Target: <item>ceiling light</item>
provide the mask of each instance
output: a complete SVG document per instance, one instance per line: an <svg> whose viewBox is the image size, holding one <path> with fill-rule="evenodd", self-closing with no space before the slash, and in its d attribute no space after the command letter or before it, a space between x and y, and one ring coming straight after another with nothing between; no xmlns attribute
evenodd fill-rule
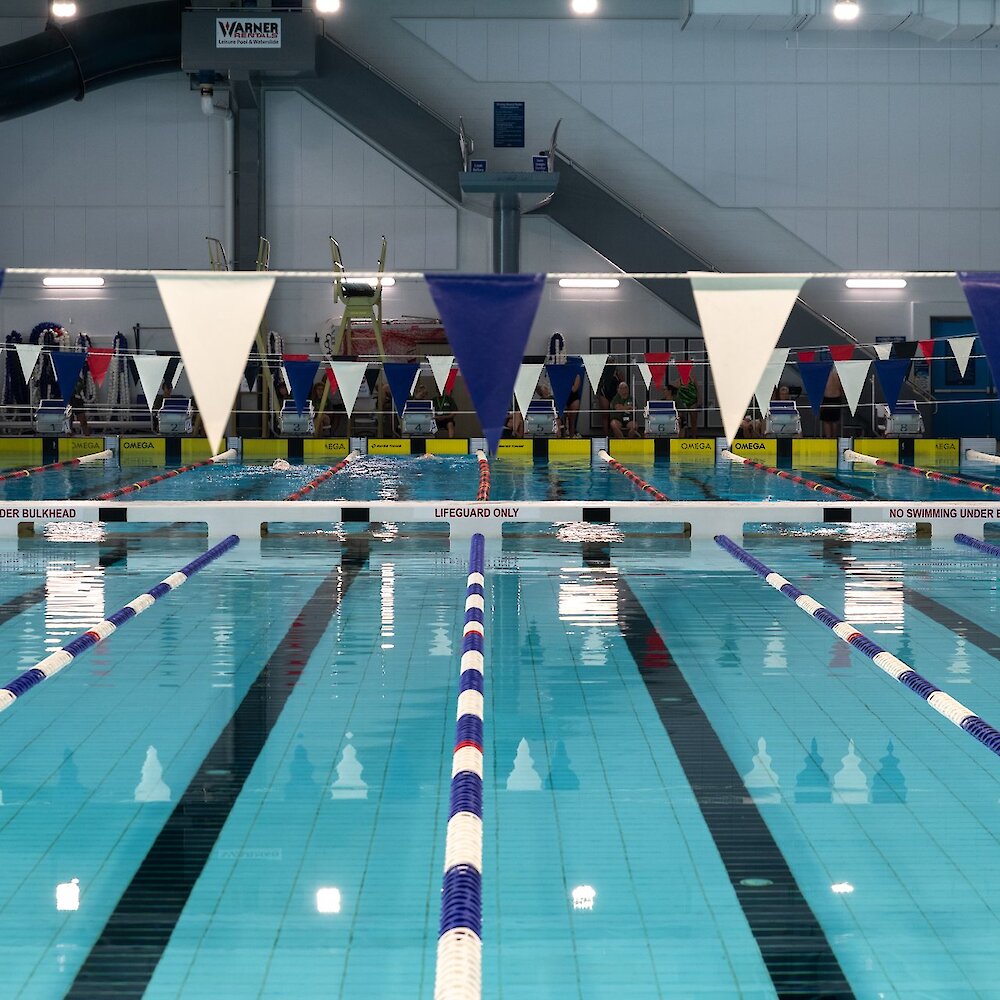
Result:
<svg viewBox="0 0 1000 1000"><path fill-rule="evenodd" d="M901 289L906 287L907 283L905 279L875 278L868 279L860 278L852 278L845 281L846 287L854 289Z"/></svg>
<svg viewBox="0 0 1000 1000"><path fill-rule="evenodd" d="M847 882L842 882L831 885L831 890L837 894L848 894L853 893L854 889L853 885Z"/></svg>
<svg viewBox="0 0 1000 1000"><path fill-rule="evenodd" d="M619 279L615 278L563 278L559 280L559 286L563 288L615 288L619 287L620 283Z"/></svg>
<svg viewBox="0 0 1000 1000"><path fill-rule="evenodd" d="M589 15L595 13L598 7L597 0L571 0L571 9L575 14L584 15Z"/></svg>
<svg viewBox="0 0 1000 1000"><path fill-rule="evenodd" d="M74 275L51 275L43 277L43 286L50 288L96 288L103 287L106 281L102 276Z"/></svg>
<svg viewBox="0 0 1000 1000"><path fill-rule="evenodd" d="M337 913L341 912L342 900L340 890L335 887L322 887L316 891L316 908L319 913Z"/></svg>
<svg viewBox="0 0 1000 1000"><path fill-rule="evenodd" d="M380 280L382 287L391 287L395 285L396 281L394 277L384 277L377 275L352 275L347 279L351 283L366 284L374 287Z"/></svg>
<svg viewBox="0 0 1000 1000"><path fill-rule="evenodd" d="M837 20L844 21L855 21L861 12L856 0L836 0L833 10L834 16Z"/></svg>
<svg viewBox="0 0 1000 1000"><path fill-rule="evenodd" d="M67 19L76 16L77 12L77 4L72 0L53 0L50 10L53 17L59 19Z"/></svg>
<svg viewBox="0 0 1000 1000"><path fill-rule="evenodd" d="M337 13L341 7L341 0L315 0L315 8L318 14L330 14Z"/></svg>

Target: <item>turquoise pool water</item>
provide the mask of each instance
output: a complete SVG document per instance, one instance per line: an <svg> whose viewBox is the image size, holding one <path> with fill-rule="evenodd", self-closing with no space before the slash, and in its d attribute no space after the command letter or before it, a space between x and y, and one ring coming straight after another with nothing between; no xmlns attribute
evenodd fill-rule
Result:
<svg viewBox="0 0 1000 1000"><path fill-rule="evenodd" d="M907 999L995 996L1000 950L999 760L709 542L622 536L596 525L557 537L522 531L488 554L484 818L484 996L495 998L878 996ZM330 534L246 541L0 715L0 841L8 861L0 875L0 924L5 997L128 996L207 998L420 997L432 987L467 565L446 539L357 532L340 541ZM870 540L858 526L746 541L754 554L992 723L1000 725L998 563L947 542ZM111 531L98 543L21 539L0 550L0 633L9 679L204 551L206 541L167 528ZM270 470L222 470L211 490L244 490L271 480ZM353 483L360 491L416 488L407 465ZM562 465L511 471L520 489L550 489ZM463 478L452 495L469 496L478 481L474 462L426 463Z"/></svg>

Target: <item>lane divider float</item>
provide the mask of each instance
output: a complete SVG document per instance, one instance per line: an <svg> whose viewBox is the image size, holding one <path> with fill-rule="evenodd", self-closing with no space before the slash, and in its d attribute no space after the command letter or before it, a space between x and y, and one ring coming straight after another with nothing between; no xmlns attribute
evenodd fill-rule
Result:
<svg viewBox="0 0 1000 1000"><path fill-rule="evenodd" d="M482 993L482 839L484 672L484 535L476 533L471 540L450 797L449 819L447 828L434 994L435 1000L479 1000Z"/></svg>
<svg viewBox="0 0 1000 1000"><path fill-rule="evenodd" d="M954 537L954 542L971 547L989 555L1000 557L1000 546L994 545L979 539L974 538L964 533L957 533Z"/></svg>
<svg viewBox="0 0 1000 1000"><path fill-rule="evenodd" d="M670 502L670 498L610 456L608 452L602 449L598 453L598 457L607 462L609 466L622 474L641 490L651 495L655 501Z"/></svg>
<svg viewBox="0 0 1000 1000"><path fill-rule="evenodd" d="M771 569L725 535L716 535L715 540L718 545L760 576L767 584L794 602L798 607L833 631L837 637L861 652L886 673L916 693L941 715L971 735L995 754L1000 757L1000 732L962 704L919 674L910 666L863 634L853 625L845 621L801 591L785 578Z"/></svg>
<svg viewBox="0 0 1000 1000"><path fill-rule="evenodd" d="M284 498L287 501L299 501L309 492L313 490L339 472L349 464L362 456L356 451L352 451L340 462Z"/></svg>
<svg viewBox="0 0 1000 1000"><path fill-rule="evenodd" d="M197 572L237 545L241 539L236 535L230 535L158 584L40 661L33 667L22 673L0 689L0 711L7 709L28 690L67 667L78 655L107 638L126 622L145 611L166 594L178 588Z"/></svg>
<svg viewBox="0 0 1000 1000"><path fill-rule="evenodd" d="M208 459L174 469L154 477L123 487L107 492L96 497L95 500L108 500L137 491L148 486L174 477L197 468L206 466L238 457L235 449L230 449Z"/></svg>
<svg viewBox="0 0 1000 1000"><path fill-rule="evenodd" d="M966 459L971 460L990 463L996 465L1000 465L1000 456L983 452L975 449L967 449L965 453Z"/></svg>
<svg viewBox="0 0 1000 1000"><path fill-rule="evenodd" d="M22 469L0 474L0 481L30 476L32 474L85 464L100 460L105 460L113 457L113 453L110 449L93 454L36 467Z"/></svg>
<svg viewBox="0 0 1000 1000"><path fill-rule="evenodd" d="M491 482L491 472L489 462L487 456L484 451L480 449L476 453L479 466L479 484L476 501L488 501L490 496Z"/></svg>
<svg viewBox="0 0 1000 1000"><path fill-rule="evenodd" d="M834 496L838 499L848 501L859 501L864 499L854 495L780 469L774 468L736 454L726 449L721 452L721 456L731 461L750 466L759 470L807 487L815 491Z"/></svg>
<svg viewBox="0 0 1000 1000"><path fill-rule="evenodd" d="M969 479L960 476L948 474L892 462L863 454L850 450L845 450L843 456L845 460L870 464L920 476L930 480L939 481L981 490L989 493L1000 494L1000 486Z"/></svg>

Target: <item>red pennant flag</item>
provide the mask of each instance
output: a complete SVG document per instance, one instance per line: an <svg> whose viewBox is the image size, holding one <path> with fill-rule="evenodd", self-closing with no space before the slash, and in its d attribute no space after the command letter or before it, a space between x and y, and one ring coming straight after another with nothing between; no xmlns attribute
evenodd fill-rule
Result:
<svg viewBox="0 0 1000 1000"><path fill-rule="evenodd" d="M842 344L840 345L829 345L829 351L834 361L847 361L852 359L854 352L854 344Z"/></svg>
<svg viewBox="0 0 1000 1000"><path fill-rule="evenodd" d="M924 358L928 359L932 358L934 350L935 340L933 339L929 339L925 340L919 340L918 345L919 349Z"/></svg>
<svg viewBox="0 0 1000 1000"><path fill-rule="evenodd" d="M329 385L329 391L331 395L337 391L338 386L336 377L331 367L328 364L323 366Z"/></svg>
<svg viewBox="0 0 1000 1000"><path fill-rule="evenodd" d="M664 384L667 365L669 364L670 356L670 352L647 352L644 357L650 369L653 381L657 388L662 388Z"/></svg>
<svg viewBox="0 0 1000 1000"><path fill-rule="evenodd" d="M444 393L450 395L453 389L458 373L458 368L453 366L450 370L445 382Z"/></svg>
<svg viewBox="0 0 1000 1000"><path fill-rule="evenodd" d="M693 367L693 363L689 362L675 362L676 366L681 383L681 384L686 386L690 380Z"/></svg>
<svg viewBox="0 0 1000 1000"><path fill-rule="evenodd" d="M108 370L113 356L113 348L92 348L87 349L87 363L91 374L97 386L101 386Z"/></svg>
<svg viewBox="0 0 1000 1000"><path fill-rule="evenodd" d="M810 363L814 362L816 353L815 350L799 350L797 353L799 363Z"/></svg>
<svg viewBox="0 0 1000 1000"><path fill-rule="evenodd" d="M293 362L300 361L309 361L309 354L283 354L282 357L284 361L289 361Z"/></svg>

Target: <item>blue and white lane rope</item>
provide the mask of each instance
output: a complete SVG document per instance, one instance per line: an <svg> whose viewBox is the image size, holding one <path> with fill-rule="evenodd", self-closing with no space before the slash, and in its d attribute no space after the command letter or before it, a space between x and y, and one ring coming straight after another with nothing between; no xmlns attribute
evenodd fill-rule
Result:
<svg viewBox="0 0 1000 1000"><path fill-rule="evenodd" d="M808 595L803 593L785 578L772 570L726 536L718 534L714 539L720 546L761 577L772 587L793 601L801 609L829 628L842 640L865 654L875 665L919 695L934 709L958 727L966 731L995 754L1000 756L1000 732L951 696L938 688L893 654L882 648L851 624L841 619Z"/></svg>
<svg viewBox="0 0 1000 1000"><path fill-rule="evenodd" d="M434 995L435 1000L477 1000L481 999L482 855L484 632L484 562L485 540L483 534L473 534L471 543L461 662L455 743L453 757L449 818L447 829Z"/></svg>
<svg viewBox="0 0 1000 1000"><path fill-rule="evenodd" d="M957 533L954 537L955 542L961 544L971 547L989 555L1000 557L1000 547L972 537L963 533Z"/></svg>
<svg viewBox="0 0 1000 1000"><path fill-rule="evenodd" d="M239 543L239 536L230 535L185 566L149 590L43 659L33 667L22 673L0 689L0 711L6 710L20 697L33 687L67 667L78 655L107 638L123 624L146 610L164 595L176 589L197 572Z"/></svg>

